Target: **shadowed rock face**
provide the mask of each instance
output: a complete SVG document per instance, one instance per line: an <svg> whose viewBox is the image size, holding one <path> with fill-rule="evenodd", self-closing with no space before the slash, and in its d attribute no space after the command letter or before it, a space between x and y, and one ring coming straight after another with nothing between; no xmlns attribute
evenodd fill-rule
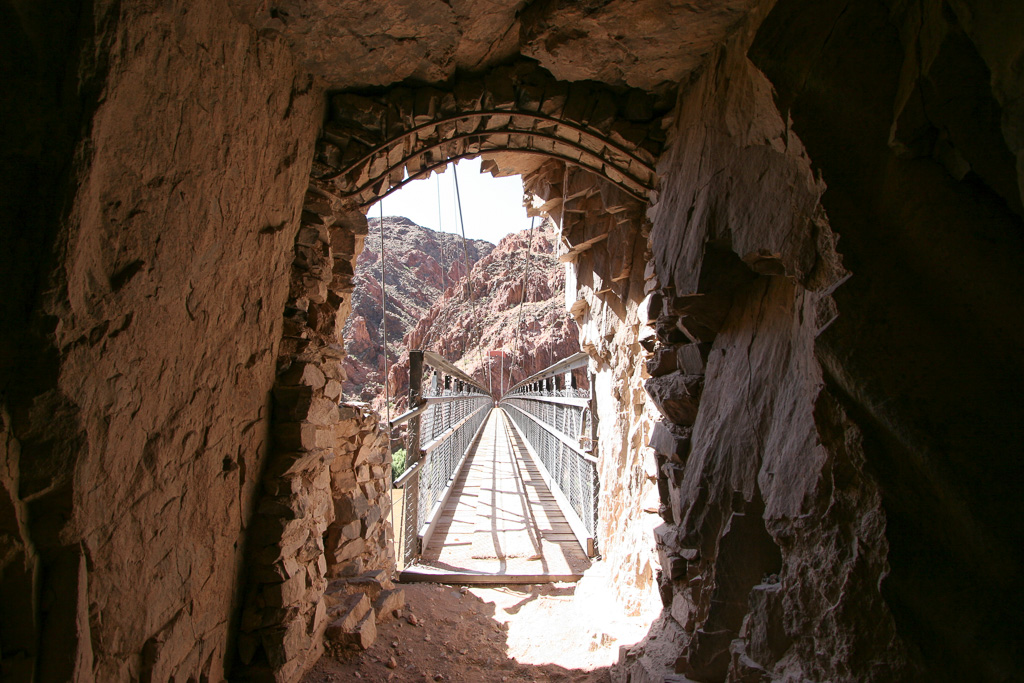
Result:
<svg viewBox="0 0 1024 683"><path fill-rule="evenodd" d="M671 3L655 0L636 3L548 0L524 4L507 0L496 2L432 2L405 0L370 9L362 2L335 0L312 3L287 1L268 6L248 0L231 0L239 15L265 35L279 36L292 47L302 64L336 88L386 85L400 81L445 82L457 71L478 72L521 54L532 58L562 81L593 80L651 90L674 87L758 4L751 0L731 0L727 2Z"/></svg>
<svg viewBox="0 0 1024 683"><path fill-rule="evenodd" d="M886 523L889 569L881 589L901 634L919 650L929 670L944 669L943 676L999 680L1019 668L1019 629L1011 626L1020 607L1021 517L1004 514L1024 471L1019 454L1024 432L1024 409L1016 397L1022 376L1018 355L1024 336L1021 298L1007 295L1024 284L1019 131L1020 100L1005 93L1022 75L1006 73L1007 51L1021 50L1021 36L1005 43L993 22L1021 24L1024 14L1017 6L1001 19L976 12L970 3L902 7L892 15L861 6L841 16L800 2L783 2L770 14L753 47L754 59L776 85L780 105L792 111L793 124L829 188L822 199L852 278L834 293L839 316L815 346L831 392L864 432L865 468L877 477ZM814 45L822 58L815 64L799 63L792 57ZM979 349L966 374L958 369L965 348Z"/></svg>
<svg viewBox="0 0 1024 683"><path fill-rule="evenodd" d="M113 9L80 2L55 10L44 3L20 14L3 28L4 112L2 238L4 292L2 362L3 577L2 658L5 679L34 680L163 680L177 671L216 676L228 654L228 634L242 563L243 533L267 450L268 401L288 284L286 275L310 163L321 94L284 46L266 43L217 2L195 8L186 18L169 6L151 12L136 5Z"/></svg>
<svg viewBox="0 0 1024 683"><path fill-rule="evenodd" d="M512 63L545 70L561 82L589 79L661 104L679 93L668 118L646 118L649 133L664 125L657 185L646 203L624 196L612 178L525 154L488 154L488 169L519 173L558 227L569 305L591 362L599 402L600 544L625 608L639 612L653 596L662 612L647 641L622 654L619 680L768 681L1013 680L1021 662L1021 415L1024 138L1023 6L1014 0L699 2L349 2L43 2L16 4L0 27L0 279L0 651L4 680L222 680L229 672L295 681L322 652L328 578L390 567L386 458L379 427L361 406L338 407L354 268L368 229L343 173L325 179L317 145L330 92L367 87L387 99L401 82L457 93L471 75ZM480 96L509 95L501 82ZM528 152L546 152L526 134ZM514 118L518 95L503 104Z"/></svg>

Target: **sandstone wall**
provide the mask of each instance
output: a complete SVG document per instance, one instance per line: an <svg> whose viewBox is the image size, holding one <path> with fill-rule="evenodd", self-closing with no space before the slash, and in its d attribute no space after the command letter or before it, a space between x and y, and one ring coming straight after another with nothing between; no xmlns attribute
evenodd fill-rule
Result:
<svg viewBox="0 0 1024 683"><path fill-rule="evenodd" d="M855 6L846 13L831 5L781 1L765 21L749 54L776 86L780 106L791 110L792 122L829 189L821 198L852 276L834 295L839 316L815 346L829 389L864 434L865 467L877 478L885 514L889 569L881 588L901 636L919 652L929 679L1005 680L1021 670L1020 582L1022 522L1014 510L1023 473L1024 405L1019 399L1024 321L1020 291L1024 269L1024 214L1021 191L1022 34L1024 7L1015 2L965 2L916 2ZM819 58L798 63L797 55L813 53Z"/></svg>
<svg viewBox="0 0 1024 683"><path fill-rule="evenodd" d="M667 152L660 163L661 191L649 214L653 224L650 240L654 269L650 296L640 308L652 333L646 389L662 416L648 442L656 452L664 524L655 530L660 558L660 586L666 612L645 648L626 655L620 674L659 671L658 663L698 681L757 680L772 675L786 679L891 680L906 676L906 659L889 610L877 588L887 570L883 512L876 482L865 472L860 435L826 388L814 352L814 339L834 318L834 304L828 294L847 276L834 250L835 239L818 201L825 186L817 180L800 142L774 107L770 83L747 60L744 53L752 34L744 30L712 56L700 74L682 88Z"/></svg>
<svg viewBox="0 0 1024 683"><path fill-rule="evenodd" d="M275 391L275 449L263 479L263 489L248 537L247 585L238 639L238 659L241 666L232 673L235 678L249 680L296 681L324 654L324 634L338 618L345 618L343 607L330 594L365 591L367 576L387 582L394 569L393 533L390 518L390 455L376 413L365 404L341 404L312 399L310 405L321 403L325 409L303 410L306 400L293 401L296 394L313 397L326 384L312 366L298 361L279 377ZM379 607L371 620L384 617L389 610ZM297 406L304 419L294 422ZM338 631L352 632L350 625Z"/></svg>
<svg viewBox="0 0 1024 683"><path fill-rule="evenodd" d="M242 554L242 536L265 455L269 402L288 286L287 269L320 114L320 97L282 45L235 21L224 1L198 3L48 3L24 7L4 25L5 60L14 74L1 99L18 105L4 138L3 246L5 274L3 396L3 602L0 630L4 680L217 680L223 676Z"/></svg>

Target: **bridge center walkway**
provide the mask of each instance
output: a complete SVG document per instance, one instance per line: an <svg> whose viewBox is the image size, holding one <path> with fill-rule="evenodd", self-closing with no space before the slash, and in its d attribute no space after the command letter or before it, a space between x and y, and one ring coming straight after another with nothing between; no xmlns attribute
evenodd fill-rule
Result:
<svg viewBox="0 0 1024 683"><path fill-rule="evenodd" d="M543 479L521 436L503 410L496 408L490 412L477 442L472 448L441 517L419 563L403 573L403 579L444 581L444 574L464 572L487 575L474 578L476 582L499 583L531 583L578 580L590 563ZM461 577L448 577L455 583Z"/></svg>

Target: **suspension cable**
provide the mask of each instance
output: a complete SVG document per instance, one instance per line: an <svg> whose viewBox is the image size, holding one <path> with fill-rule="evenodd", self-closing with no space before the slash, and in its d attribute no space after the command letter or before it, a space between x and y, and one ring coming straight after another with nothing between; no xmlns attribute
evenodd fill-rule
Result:
<svg viewBox="0 0 1024 683"><path fill-rule="evenodd" d="M457 175L457 166L453 164L452 167L456 194L456 198L458 209L465 263L467 271L466 275L470 301L475 303L472 294L472 283L469 274L470 266L467 241L466 239L465 230L461 200Z"/></svg>
<svg viewBox="0 0 1024 683"><path fill-rule="evenodd" d="M459 206L458 206L456 193L454 190L451 194L453 219L457 223L459 219ZM461 349L459 352L458 357L460 358L466 355L468 351L468 338L464 337L460 337L461 341ZM453 266L459 262L456 255L453 260ZM457 238L458 237L456 232L453 228L453 237ZM454 175L455 164L451 164ZM468 271L465 276L468 278ZM454 247L456 251L457 254L457 247ZM454 288L455 283L453 283Z"/></svg>
<svg viewBox="0 0 1024 683"><path fill-rule="evenodd" d="M387 455L392 456L392 434L390 424L390 393L388 383L388 358L386 312L385 252L383 210L383 199L379 203L380 212L379 225L381 243L380 247L381 269L381 283L382 334L384 353L384 386L386 415ZM399 553L399 532L395 529L394 518L394 502L393 498L394 482L394 469L392 463L391 472L391 486L388 491L389 514L395 551L396 561Z"/></svg>
<svg viewBox="0 0 1024 683"><path fill-rule="evenodd" d="M519 363L519 357L522 333L522 325L525 301L527 292L530 263L532 254L532 245L535 222L535 215L531 220L529 235L528 248L524 270L523 283L517 319L516 332L516 348L514 358Z"/></svg>
<svg viewBox="0 0 1024 683"><path fill-rule="evenodd" d="M384 355L384 387L386 403L385 402L389 437L388 449L391 449L390 438L390 395L388 383L388 349L387 340L386 307L385 264L385 246L383 212L383 201L379 202L380 216L379 222L380 238L381 280L382 331Z"/></svg>
<svg viewBox="0 0 1024 683"><path fill-rule="evenodd" d="M438 231L440 235L439 243L440 245L442 292L442 296L447 288L446 283L445 260L445 243L442 218L440 186L440 174L435 174L435 183L437 199L438 221Z"/></svg>
<svg viewBox="0 0 1024 683"><path fill-rule="evenodd" d="M452 163L452 167L458 210L466 268L466 279L468 291L474 318L480 320L477 310L476 301L473 295L472 281L470 275L471 270L470 266L468 250L468 244L465 233L464 218L461 203L461 196L459 188L457 173L457 165ZM494 394L490 388L490 376L489 367L484 369L483 346L483 332L481 328L477 346L478 358L482 367L488 376L489 393Z"/></svg>

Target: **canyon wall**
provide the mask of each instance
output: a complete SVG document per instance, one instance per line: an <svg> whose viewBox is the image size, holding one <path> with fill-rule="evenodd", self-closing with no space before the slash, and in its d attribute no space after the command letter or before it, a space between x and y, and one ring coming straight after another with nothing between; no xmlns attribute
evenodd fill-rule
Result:
<svg viewBox="0 0 1024 683"><path fill-rule="evenodd" d="M1024 228L1021 124L1024 80L1019 61L1024 47L1024 6L1013 2L982 3L955 1L944 3L889 3L841 8L780 1L760 30L749 54L775 85L780 109L786 110L828 188L821 198L852 278L834 293L838 316L814 347L830 393L863 434L864 468L876 478L885 515L888 569L880 588L901 636L922 660L926 679L1009 680L1021 672L1020 575L1022 521L1012 510L1023 474L1024 404L1019 399L1024 320L1019 292L1024 278ZM963 372L964 349L977 349ZM797 60L795 56L814 52L818 60Z"/></svg>
<svg viewBox="0 0 1024 683"><path fill-rule="evenodd" d="M439 232L417 225L407 218L386 216L384 220L388 321L389 364L395 363L401 354L402 339L425 315L449 286L465 274L465 254L471 265L493 249L495 245L482 240L468 239L464 251L461 237L451 233ZM371 402L383 394L384 362L382 328L379 218L370 217L364 249L357 261L352 296L352 312L344 330L347 356L343 363L347 376L343 386L344 395ZM396 396L406 396L407 389L398 387Z"/></svg>
<svg viewBox="0 0 1024 683"><path fill-rule="evenodd" d="M523 230L504 236L495 248L473 264L468 279L454 282L407 334L403 342L406 348L431 350L452 360L484 386L491 386L496 397L501 386L505 389L578 350L577 328L564 308L565 268L557 259L557 228L549 221L538 221L533 231ZM408 386L408 354L391 368L389 378L391 394L403 407ZM504 360L498 355L488 355L491 351L504 353ZM528 253L530 263L528 276L526 270Z"/></svg>
<svg viewBox="0 0 1024 683"><path fill-rule="evenodd" d="M944 12L925 4L894 8L780 2L761 28L755 18L681 87L668 150L659 163L662 184L651 208L649 296L636 307L650 341L645 385L662 418L650 431L665 524L655 529L665 612L644 644L624 652L618 676L645 680L680 674L697 681L822 680L1008 680L1020 666L1013 569L1019 565L1019 525L1003 516L1020 473L1020 402L1011 398L1020 366L1010 348L1020 348L1019 289L1022 225L1014 156L1019 156L1012 75L1005 67L1012 45L997 45L992 14L956 4ZM588 316L599 317L620 306L581 288ZM626 365L636 351L623 339L599 365ZM610 409L600 416L622 424L602 437L622 441L633 427ZM986 349L968 373L955 370L966 347ZM624 378L605 384L627 401ZM639 580L647 569L623 559ZM639 454L627 460L637 474L643 465ZM771 81L746 57L749 50Z"/></svg>

